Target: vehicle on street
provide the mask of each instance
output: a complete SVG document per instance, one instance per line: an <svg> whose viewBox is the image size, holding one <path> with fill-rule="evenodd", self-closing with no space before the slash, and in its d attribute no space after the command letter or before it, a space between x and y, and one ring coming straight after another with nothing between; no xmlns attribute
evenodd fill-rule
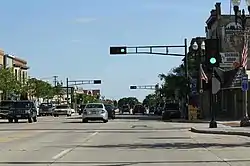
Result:
<svg viewBox="0 0 250 166"><path fill-rule="evenodd" d="M55 108L54 113L53 111L53 116L55 117L59 117L57 116L62 115L71 116L72 112L71 107L68 105L57 105Z"/></svg>
<svg viewBox="0 0 250 166"><path fill-rule="evenodd" d="M78 113L80 116L85 108L86 104L81 104L80 107L79 111L78 109Z"/></svg>
<svg viewBox="0 0 250 166"><path fill-rule="evenodd" d="M162 116L162 120L166 120L174 118L181 118L181 112L180 110L179 103L167 103L165 106Z"/></svg>
<svg viewBox="0 0 250 166"><path fill-rule="evenodd" d="M124 114L126 112L130 114L130 109L129 105L123 105L121 109L121 114Z"/></svg>
<svg viewBox="0 0 250 166"><path fill-rule="evenodd" d="M5 119L7 119L7 117L9 113L11 107L14 101L10 100L4 100L0 102L0 118Z"/></svg>
<svg viewBox="0 0 250 166"><path fill-rule="evenodd" d="M114 119L115 117L115 107L114 109L113 105L109 104L104 104L105 108L108 112L108 116L110 119Z"/></svg>
<svg viewBox="0 0 250 166"><path fill-rule="evenodd" d="M41 103L39 107L39 115L42 116L48 116L48 115L52 116L53 114L53 112L55 108L51 103Z"/></svg>
<svg viewBox="0 0 250 166"><path fill-rule="evenodd" d="M34 121L35 122L37 122L37 110L33 101L25 100L19 100L21 101L17 101L13 102L13 103L10 109L8 116L8 120L11 124L12 123L14 119L14 122L17 123L19 119L28 119L28 122L31 123Z"/></svg>
<svg viewBox="0 0 250 166"><path fill-rule="evenodd" d="M85 123L89 121L87 120L101 120L105 123L109 122L108 121L108 111L106 109L104 104L102 103L88 103L83 111L82 118L82 122Z"/></svg>
<svg viewBox="0 0 250 166"><path fill-rule="evenodd" d="M139 104L135 105L132 111L133 114L139 113L144 114L146 113L146 109L143 105Z"/></svg>

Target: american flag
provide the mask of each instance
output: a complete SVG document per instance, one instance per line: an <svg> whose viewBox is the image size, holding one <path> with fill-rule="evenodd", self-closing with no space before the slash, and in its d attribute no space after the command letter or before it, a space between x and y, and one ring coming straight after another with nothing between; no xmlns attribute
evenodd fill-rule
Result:
<svg viewBox="0 0 250 166"><path fill-rule="evenodd" d="M242 67L246 69L247 68L247 64L248 58L247 60L248 56L248 39L245 39L245 41L242 52L241 59L241 63Z"/></svg>
<svg viewBox="0 0 250 166"><path fill-rule="evenodd" d="M200 64L200 75L201 73L200 77L201 75L201 80L204 80L207 84L208 82L208 78L204 71L202 67L202 64Z"/></svg>

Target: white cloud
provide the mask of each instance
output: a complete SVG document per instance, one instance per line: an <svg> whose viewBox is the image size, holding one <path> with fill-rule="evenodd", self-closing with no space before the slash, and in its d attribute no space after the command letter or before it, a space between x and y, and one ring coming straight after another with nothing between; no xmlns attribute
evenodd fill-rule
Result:
<svg viewBox="0 0 250 166"><path fill-rule="evenodd" d="M83 17L75 19L75 22L78 23L87 23L92 22L96 20L95 18Z"/></svg>

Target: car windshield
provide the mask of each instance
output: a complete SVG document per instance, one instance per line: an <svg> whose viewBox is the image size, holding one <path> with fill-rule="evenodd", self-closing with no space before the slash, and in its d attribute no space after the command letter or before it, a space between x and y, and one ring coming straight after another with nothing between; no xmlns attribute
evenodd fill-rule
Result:
<svg viewBox="0 0 250 166"><path fill-rule="evenodd" d="M129 106L125 105L122 107L125 109L129 108Z"/></svg>
<svg viewBox="0 0 250 166"><path fill-rule="evenodd" d="M86 108L103 108L103 105L101 104L88 104L87 103Z"/></svg>
<svg viewBox="0 0 250 166"><path fill-rule="evenodd" d="M14 102L13 105L14 108L28 108L32 107L33 103L32 105L32 102Z"/></svg>
<svg viewBox="0 0 250 166"><path fill-rule="evenodd" d="M52 104L50 103L43 103L39 106L43 108L46 107L52 107Z"/></svg>
<svg viewBox="0 0 250 166"><path fill-rule="evenodd" d="M170 104L166 104L166 109L171 110L169 109L174 110L179 110L179 104L173 103L168 103Z"/></svg>
<svg viewBox="0 0 250 166"><path fill-rule="evenodd" d="M0 107L10 107L13 103L13 101L1 101L0 103Z"/></svg>
<svg viewBox="0 0 250 166"><path fill-rule="evenodd" d="M57 108L55 109L66 109L70 107L66 105L59 105L55 107Z"/></svg>

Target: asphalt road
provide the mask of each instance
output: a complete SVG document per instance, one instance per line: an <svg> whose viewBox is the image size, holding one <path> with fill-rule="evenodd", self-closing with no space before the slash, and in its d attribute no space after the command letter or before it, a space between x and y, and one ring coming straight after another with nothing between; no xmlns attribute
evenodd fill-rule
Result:
<svg viewBox="0 0 250 166"><path fill-rule="evenodd" d="M88 166L105 165L110 166L114 165L119 166L201 166L225 166L229 165L236 166L250 166L250 157L249 152L250 138L235 136L203 135L192 133L188 131L189 127L200 124L166 123L151 119L145 115L144 118L129 118L128 115L124 117L120 115L117 120L111 120L107 123L81 123L80 119L76 117L69 118L65 117L53 118L55 117L40 117L37 123L30 124L25 121L17 124L0 121L0 165L24 165L22 166L32 165L43 166L47 165L60 166L58 165L73 166L79 165Z"/></svg>

